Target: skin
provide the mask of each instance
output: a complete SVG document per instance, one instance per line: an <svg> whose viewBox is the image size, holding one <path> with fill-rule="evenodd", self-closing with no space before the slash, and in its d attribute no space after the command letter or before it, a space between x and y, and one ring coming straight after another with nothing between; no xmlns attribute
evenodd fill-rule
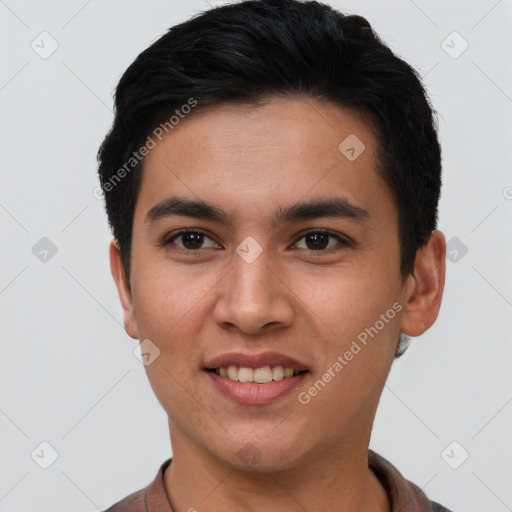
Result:
<svg viewBox="0 0 512 512"><path fill-rule="evenodd" d="M126 332L135 339L149 339L160 349L160 356L146 368L152 388L168 415L174 461L164 475L165 488L174 511L294 511L298 510L387 511L391 509L384 489L367 465L367 451L376 410L396 349L400 330L413 337L422 334L437 318L444 286L445 266L445 237L434 230L427 245L417 252L414 272L401 284L397 211L390 192L375 171L377 140L369 122L360 114L311 98L274 98L262 106L222 105L189 115L151 151L145 160L142 183L134 214L130 286L123 271L120 254L115 239L110 246L111 269L122 302ZM299 388L275 403L260 405L237 405L216 391L202 367L207 359L229 351L261 352L272 349L306 362L310 372ZM270 213L297 201L340 196L370 212L368 222L326 217L273 226ZM232 228L214 221L179 216L161 219L151 225L144 221L149 208L172 195L208 201L234 215ZM396 302L403 307L306 406L297 399L347 350L358 334L374 324ZM328 246L317 251L303 232L327 229L355 241L350 247L328 238ZM337 148L349 134L355 134L367 147L355 161L349 161ZM248 264L235 250L250 235L264 250L254 262ZM182 228L195 228L206 235L201 246L181 237L162 247L160 242ZM238 452L245 447L259 455L253 460L242 459ZM185 254L184 247L197 251Z"/></svg>

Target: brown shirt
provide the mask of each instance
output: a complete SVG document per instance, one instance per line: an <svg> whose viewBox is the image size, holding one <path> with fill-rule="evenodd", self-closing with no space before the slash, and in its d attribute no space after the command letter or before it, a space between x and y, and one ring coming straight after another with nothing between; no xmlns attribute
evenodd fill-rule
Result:
<svg viewBox="0 0 512 512"><path fill-rule="evenodd" d="M385 459L369 449L369 466L385 488L391 505L391 512L450 512L449 510L435 502L430 501L420 488L405 479L397 469ZM153 482L146 487L128 496L111 507L106 512L173 512L166 495L163 478L164 473L173 459L168 459L161 466Z"/></svg>

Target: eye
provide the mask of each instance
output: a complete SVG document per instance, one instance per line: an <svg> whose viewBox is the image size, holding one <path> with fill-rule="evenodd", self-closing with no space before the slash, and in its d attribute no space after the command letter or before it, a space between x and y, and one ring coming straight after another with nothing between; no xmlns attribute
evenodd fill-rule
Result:
<svg viewBox="0 0 512 512"><path fill-rule="evenodd" d="M173 244L186 251L191 252L197 252L202 249L214 248L217 244L209 237L205 234L201 232L193 230L182 230L170 237L165 239L162 243L163 246ZM206 247L202 247L206 240L208 240L212 243ZM181 240L181 245L174 242L176 240Z"/></svg>
<svg viewBox="0 0 512 512"><path fill-rule="evenodd" d="M298 247L297 242L295 245L296 248L309 250L315 252L330 252L333 248L336 249L336 245L329 244L329 239L334 239L337 243L338 246L346 247L350 246L349 241L331 232L324 230L317 230L313 231L310 231L301 236L300 240L305 240L305 247Z"/></svg>
<svg viewBox="0 0 512 512"><path fill-rule="evenodd" d="M312 252L329 252L336 250L336 246L347 247L351 245L350 241L338 235L326 230L314 230L303 234L294 245L295 248ZM214 248L219 246L211 237L199 231L191 229L184 229L166 238L162 242L162 246L174 245L186 252L198 252L204 249ZM304 240L303 247L297 242ZM204 244L208 241L210 242L205 247Z"/></svg>

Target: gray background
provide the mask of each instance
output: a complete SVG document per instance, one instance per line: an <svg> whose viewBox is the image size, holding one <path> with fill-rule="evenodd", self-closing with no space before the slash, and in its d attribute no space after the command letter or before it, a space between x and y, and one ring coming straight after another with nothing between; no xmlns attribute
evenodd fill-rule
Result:
<svg viewBox="0 0 512 512"><path fill-rule="evenodd" d="M48 1L0 0L2 64L0 68L1 162L0 219L2 236L0 285L1 337L0 382L0 512L37 510L90 512L102 509L153 480L160 463L171 455L166 416L151 392L143 367L133 353L138 343L125 335L117 294L109 271L107 250L110 237L102 203L92 195L97 186L95 153L112 120L112 92L121 74L137 55L170 26L216 3L211 0L147 1L96 0ZM456 511L500 512L512 509L512 427L512 351L510 340L512 297L511 248L512 184L510 147L512 138L512 0L328 1L339 10L365 15L387 43L423 75L433 103L439 113L444 171L439 227L450 241L445 294L438 322L425 334L412 340L411 348L393 367L375 423L371 447L389 459L409 479L421 486L429 496ZM46 470L39 466L51 463L54 449L59 456Z"/></svg>

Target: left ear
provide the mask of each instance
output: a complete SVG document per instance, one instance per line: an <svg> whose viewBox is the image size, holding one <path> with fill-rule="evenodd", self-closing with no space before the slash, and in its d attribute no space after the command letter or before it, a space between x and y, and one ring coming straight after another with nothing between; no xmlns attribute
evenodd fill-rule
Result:
<svg viewBox="0 0 512 512"><path fill-rule="evenodd" d="M413 273L408 277L404 289L403 312L400 327L400 331L410 336L419 336L433 325L438 316L445 282L446 242L443 233L438 230L434 230L431 235L427 244L417 251Z"/></svg>

